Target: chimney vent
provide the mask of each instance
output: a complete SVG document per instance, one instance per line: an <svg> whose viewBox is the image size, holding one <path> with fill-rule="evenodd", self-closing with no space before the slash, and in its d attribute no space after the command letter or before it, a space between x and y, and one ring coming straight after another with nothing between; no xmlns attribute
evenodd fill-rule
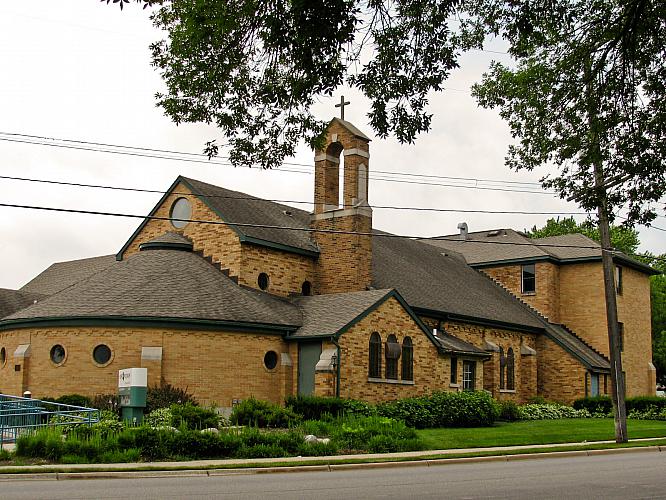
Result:
<svg viewBox="0 0 666 500"><path fill-rule="evenodd" d="M468 232L468 226L466 222L460 222L457 227L460 231L460 239L465 240L467 240Z"/></svg>

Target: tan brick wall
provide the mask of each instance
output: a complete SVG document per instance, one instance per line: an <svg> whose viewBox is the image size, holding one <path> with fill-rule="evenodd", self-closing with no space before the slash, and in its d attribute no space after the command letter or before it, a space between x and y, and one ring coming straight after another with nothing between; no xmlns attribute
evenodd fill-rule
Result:
<svg viewBox="0 0 666 500"><path fill-rule="evenodd" d="M372 275L372 245L370 236L349 234L313 233L320 248L320 254L316 264L316 288L319 294L337 293L366 290L371 283ZM312 222L311 226L316 229L332 230L350 232L370 233L371 227L371 218L360 215L354 215L345 217L326 219Z"/></svg>
<svg viewBox="0 0 666 500"><path fill-rule="evenodd" d="M524 402L531 397L536 395L537 375L535 368L535 356L521 356L521 344L536 350L536 334L524 333L457 322L445 322L444 327L445 331L458 338L483 349L486 340L504 349L505 355L511 347L514 352L514 375L515 391L500 390L500 373L499 352L492 352L492 358L484 363L484 383L483 388L488 391L499 400L510 399L520 403Z"/></svg>
<svg viewBox="0 0 666 500"><path fill-rule="evenodd" d="M223 269L229 269L232 276L238 276L240 272L241 260L241 244L236 232L224 225L214 224L189 223L183 229L177 229L167 220L149 220L142 230L133 240L122 257L126 258L139 251L139 244L152 240L168 231L180 233L192 240L196 251L203 251L203 255L212 257L213 261L220 263ZM192 220L222 221L207 205L194 195L170 194L156 211L155 215L161 217L169 217L172 203L181 197L188 198L192 206ZM173 190L178 193L192 193L189 189L180 182Z"/></svg>
<svg viewBox="0 0 666 500"><path fill-rule="evenodd" d="M654 394L655 388L650 381L649 364L652 358L651 339L649 278L644 274L623 266L623 293L617 296L619 321L624 323L624 350L622 354L623 368L626 374L627 396ZM560 275L561 298L560 303L560 315L561 321L597 350L608 357L609 353L604 289L601 263L582 263L561 266Z"/></svg>
<svg viewBox="0 0 666 500"><path fill-rule="evenodd" d="M539 336L537 340L537 351L539 359L538 378L538 395L552 401L568 404L572 403L574 400L585 396L585 382L588 370L575 358L553 341L544 336ZM600 389L603 393L603 376L602 376Z"/></svg>
<svg viewBox="0 0 666 500"><path fill-rule="evenodd" d="M393 400L443 390L454 390L449 387L450 369L450 358L439 354L437 349L395 299L391 298L341 336L339 341L341 348L341 396L375 402ZM395 334L400 345L406 336L411 336L414 349L414 385L407 385L383 382L371 382L368 377L369 345L370 333L377 331L385 343L389 334ZM482 387L482 367L477 363L477 387ZM385 362L382 349L382 374L384 374ZM398 376L401 377L401 365L399 360Z"/></svg>
<svg viewBox="0 0 666 500"><path fill-rule="evenodd" d="M480 269L483 273L496 280L520 299L534 308L551 321L557 323L559 322L560 295L559 284L559 266L549 262L536 262L535 267L536 289L535 293L522 294L522 265L513 265Z"/></svg>
<svg viewBox="0 0 666 500"><path fill-rule="evenodd" d="M273 370L268 370L263 363L265 353L271 349L279 353L294 351L279 336L244 333L189 331L149 328L59 328L17 330L0 334L0 347L4 346L13 353L20 343L31 343L31 353L29 371L15 372L11 359L0 371L0 393L20 394L28 388L36 397L78 393L90 396L97 394L117 392L117 373L119 369L141 366L141 347L146 346L163 346L161 374L164 381L180 388L185 388L202 403L229 407L233 398L244 399L251 396L281 404L285 396L293 392L295 358L292 367L279 365ZM96 366L92 358L92 349L100 343L108 344L114 354L112 361L105 367ZM52 346L58 343L65 347L68 356L62 365L56 367L50 360L49 354ZM26 386L21 388L19 378L27 374Z"/></svg>
<svg viewBox="0 0 666 500"><path fill-rule="evenodd" d="M313 295L318 293L315 281L315 262L313 258L249 244L242 244L239 284L245 285L259 289L258 284L258 275L264 271L269 277L269 286L266 291L273 294L285 296L301 293L303 281L311 282Z"/></svg>

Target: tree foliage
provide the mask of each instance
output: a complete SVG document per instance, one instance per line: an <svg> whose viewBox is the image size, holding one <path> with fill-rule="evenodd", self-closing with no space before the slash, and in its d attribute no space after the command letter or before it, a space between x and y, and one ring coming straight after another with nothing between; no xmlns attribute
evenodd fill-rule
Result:
<svg viewBox="0 0 666 500"><path fill-rule="evenodd" d="M508 121L515 143L509 149L506 162L513 169L531 169L546 165L557 166L558 173L544 179L544 186L556 189L561 197L576 200L584 209L593 210L605 205L612 221L614 209L626 208L630 222L648 222L655 218L655 209L666 192L666 39L666 3L659 0L534 0L523 2L472 1L475 20L480 27L502 36L510 42L510 53L518 60L515 69L495 62L473 92L481 106L499 109L501 116ZM603 184L595 186L595 165L603 166Z"/></svg>
<svg viewBox="0 0 666 500"><path fill-rule="evenodd" d="M199 122L216 125L225 136L231 149L230 161L236 165L272 167L294 153L296 145L304 138L312 147L320 143L327 123L314 117L310 108L320 96L329 96L343 84L360 89L371 101L370 122L380 137L393 134L402 142L412 142L418 134L429 129L432 115L428 113L428 92L439 90L456 63L457 48L473 42L449 30L447 19L454 14L458 0L277 0L270 2L251 0L170 0L157 8L152 17L155 26L167 33L168 38L151 45L153 64L161 73L168 91L157 95L158 105L176 122ZM211 141L205 149L210 156L217 154L219 144Z"/></svg>

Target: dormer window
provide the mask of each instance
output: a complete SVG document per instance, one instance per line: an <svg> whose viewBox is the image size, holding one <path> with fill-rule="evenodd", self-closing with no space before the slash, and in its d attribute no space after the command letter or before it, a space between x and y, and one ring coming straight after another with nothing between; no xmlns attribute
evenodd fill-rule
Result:
<svg viewBox="0 0 666 500"><path fill-rule="evenodd" d="M522 266L522 279L521 277L522 288L521 289L523 294L534 294L536 291L535 268L535 264L527 264Z"/></svg>

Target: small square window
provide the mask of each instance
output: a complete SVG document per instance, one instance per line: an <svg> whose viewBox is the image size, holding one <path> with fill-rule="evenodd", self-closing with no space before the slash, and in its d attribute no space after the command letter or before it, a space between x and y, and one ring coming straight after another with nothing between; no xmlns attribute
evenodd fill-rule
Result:
<svg viewBox="0 0 666 500"><path fill-rule="evenodd" d="M527 264L522 266L522 277L521 281L522 285L522 293L525 294L531 293L535 293L536 289L535 270L535 264Z"/></svg>

